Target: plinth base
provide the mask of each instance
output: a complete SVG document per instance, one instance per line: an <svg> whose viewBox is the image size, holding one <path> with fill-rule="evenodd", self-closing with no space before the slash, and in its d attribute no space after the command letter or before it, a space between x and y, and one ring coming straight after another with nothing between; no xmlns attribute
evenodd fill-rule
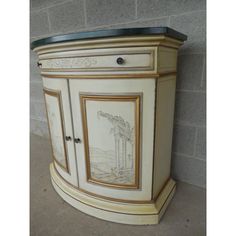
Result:
<svg viewBox="0 0 236 236"><path fill-rule="evenodd" d="M101 219L118 223L137 225L144 225L157 224L160 220L171 200L174 194L176 187L176 183L171 178L167 183L160 194L155 202L145 203L134 203L118 202L112 201L97 197L95 197L83 192L77 188L74 187L61 178L56 171L53 164L50 164L50 170L52 183L57 193L68 203L79 210L87 214Z"/></svg>

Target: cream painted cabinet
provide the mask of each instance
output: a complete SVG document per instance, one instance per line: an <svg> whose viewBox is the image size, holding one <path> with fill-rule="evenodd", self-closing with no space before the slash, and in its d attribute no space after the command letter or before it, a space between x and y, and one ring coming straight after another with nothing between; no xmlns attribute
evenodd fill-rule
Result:
<svg viewBox="0 0 236 236"><path fill-rule="evenodd" d="M32 43L32 48L38 53L43 83L52 150L53 161L50 167L52 183L55 189L64 200L81 211L99 218L115 222L131 224L153 224L158 223L173 196L176 187L175 182L170 178L171 150L174 110L176 74L177 51L186 36L166 27L159 28L147 28L103 31L72 34L44 39Z"/></svg>

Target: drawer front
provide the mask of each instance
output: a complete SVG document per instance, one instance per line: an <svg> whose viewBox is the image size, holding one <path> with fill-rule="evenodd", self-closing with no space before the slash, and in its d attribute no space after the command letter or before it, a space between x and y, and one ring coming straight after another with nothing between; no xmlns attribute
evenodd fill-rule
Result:
<svg viewBox="0 0 236 236"><path fill-rule="evenodd" d="M130 48L120 48L88 50L81 50L65 52L56 53L52 53L49 55L42 55L40 58L40 62L42 65L42 71L62 71L66 72L68 71L77 72L81 74L107 73L112 74L132 72L136 73L144 72L148 72L152 73L157 69L155 68L156 62L156 51L157 51L155 47L134 47Z"/></svg>

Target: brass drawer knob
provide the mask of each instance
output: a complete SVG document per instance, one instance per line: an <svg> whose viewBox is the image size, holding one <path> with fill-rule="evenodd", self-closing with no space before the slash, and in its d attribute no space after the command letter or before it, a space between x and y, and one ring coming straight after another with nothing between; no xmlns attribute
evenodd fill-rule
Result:
<svg viewBox="0 0 236 236"><path fill-rule="evenodd" d="M81 139L80 138L76 138L74 139L75 143L81 143Z"/></svg>
<svg viewBox="0 0 236 236"><path fill-rule="evenodd" d="M124 64L125 60L121 57L118 57L116 61L117 63L117 64L121 65Z"/></svg>

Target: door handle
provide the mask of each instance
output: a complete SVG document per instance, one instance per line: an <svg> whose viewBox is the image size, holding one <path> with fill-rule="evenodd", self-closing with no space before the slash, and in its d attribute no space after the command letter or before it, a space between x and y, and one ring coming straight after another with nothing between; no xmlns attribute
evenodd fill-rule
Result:
<svg viewBox="0 0 236 236"><path fill-rule="evenodd" d="M67 141L71 141L71 137L70 136L66 136L65 139Z"/></svg>
<svg viewBox="0 0 236 236"><path fill-rule="evenodd" d="M81 143L81 139L80 138L76 138L74 139L75 143Z"/></svg>

